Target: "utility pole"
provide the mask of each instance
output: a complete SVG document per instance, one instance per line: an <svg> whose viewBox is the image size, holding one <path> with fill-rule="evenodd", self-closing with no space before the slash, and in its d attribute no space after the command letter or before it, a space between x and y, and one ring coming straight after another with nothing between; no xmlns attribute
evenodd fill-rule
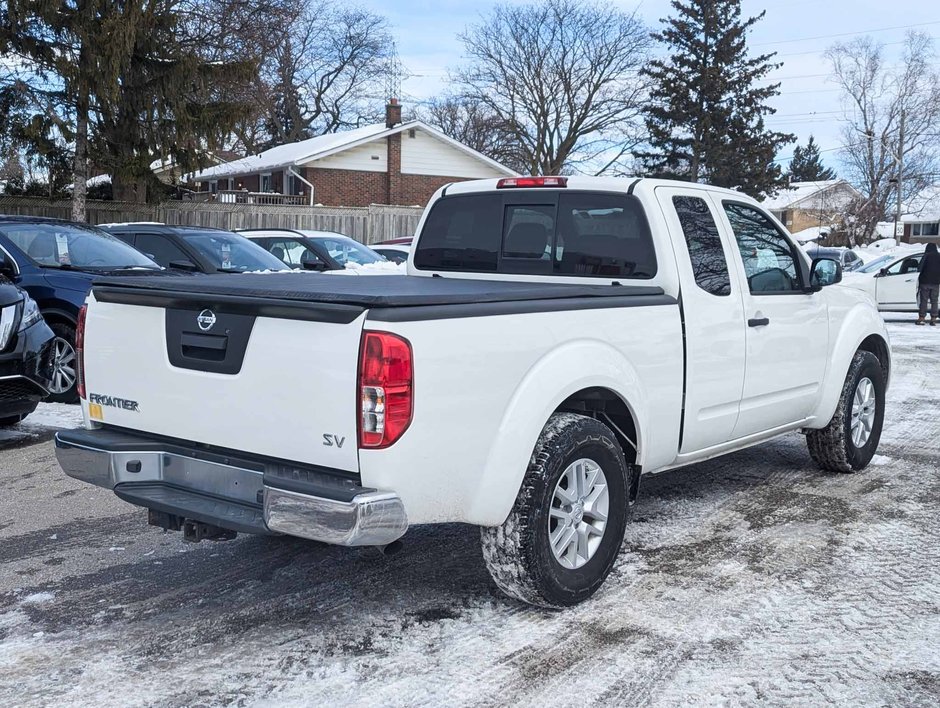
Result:
<svg viewBox="0 0 940 708"><path fill-rule="evenodd" d="M902 200L902 189L904 154L905 126L905 110L902 105L900 115L899 138L897 161L897 183L895 231L895 236L899 242L903 234L903 226L901 222Z"/></svg>

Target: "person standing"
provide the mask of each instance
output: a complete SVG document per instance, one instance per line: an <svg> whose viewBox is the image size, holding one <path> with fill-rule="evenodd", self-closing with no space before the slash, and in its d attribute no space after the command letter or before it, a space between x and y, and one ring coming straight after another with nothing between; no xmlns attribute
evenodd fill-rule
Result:
<svg viewBox="0 0 940 708"><path fill-rule="evenodd" d="M928 243L920 265L920 272L918 281L919 291L919 317L915 324L924 326L929 300L931 317L930 325L935 326L938 320L938 297L940 297L940 253L935 243Z"/></svg>

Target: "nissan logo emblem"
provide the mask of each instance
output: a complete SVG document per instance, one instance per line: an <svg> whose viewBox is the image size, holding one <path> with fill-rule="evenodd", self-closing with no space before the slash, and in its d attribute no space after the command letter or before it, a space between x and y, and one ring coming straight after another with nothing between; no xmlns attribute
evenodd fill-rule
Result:
<svg viewBox="0 0 940 708"><path fill-rule="evenodd" d="M203 331L209 331L215 324L217 320L216 316L210 309L205 309L200 312L196 319L198 327Z"/></svg>

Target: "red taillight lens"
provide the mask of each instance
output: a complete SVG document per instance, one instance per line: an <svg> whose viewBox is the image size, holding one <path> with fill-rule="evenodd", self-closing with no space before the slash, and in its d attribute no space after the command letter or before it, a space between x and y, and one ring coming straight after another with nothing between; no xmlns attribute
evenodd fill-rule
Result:
<svg viewBox="0 0 940 708"><path fill-rule="evenodd" d="M506 178L500 179L496 185L497 189L508 188L558 187L566 187L568 178L561 176L535 176L529 177Z"/></svg>
<svg viewBox="0 0 940 708"><path fill-rule="evenodd" d="M401 437L411 422L413 410L413 367L411 346L407 340L389 333L365 331L362 335L358 389L360 398L359 448L381 448L388 447Z"/></svg>
<svg viewBox="0 0 940 708"><path fill-rule="evenodd" d="M83 357L84 346L85 326L87 306L83 305L80 309L78 316L76 328L75 343L77 366L77 391L80 398L86 398L84 363L84 355Z"/></svg>

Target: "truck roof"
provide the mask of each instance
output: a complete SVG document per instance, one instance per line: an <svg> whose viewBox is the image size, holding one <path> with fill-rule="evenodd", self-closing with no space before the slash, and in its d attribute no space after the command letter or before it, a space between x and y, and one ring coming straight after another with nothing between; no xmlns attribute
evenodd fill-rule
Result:
<svg viewBox="0 0 940 708"><path fill-rule="evenodd" d="M658 187L697 188L714 192L718 192L740 199L753 200L748 194L730 189L709 185L677 180L631 177L600 177L573 175L565 177L567 183L566 187L540 187L536 189L557 190L581 190L617 192L632 191L637 189L652 190ZM451 183L444 188L444 194L449 195L495 191L501 179L483 179ZM513 188L504 188L508 191Z"/></svg>

